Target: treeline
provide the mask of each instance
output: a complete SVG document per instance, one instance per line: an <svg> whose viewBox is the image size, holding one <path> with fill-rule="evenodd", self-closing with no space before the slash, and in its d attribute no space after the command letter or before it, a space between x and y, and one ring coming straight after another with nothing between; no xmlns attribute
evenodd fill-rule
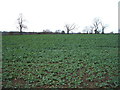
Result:
<svg viewBox="0 0 120 90"><path fill-rule="evenodd" d="M60 32L52 32L52 31L49 31L49 32L48 31L47 32L45 31L45 32L22 32L20 33L20 32L13 32L13 31L12 32L5 32L6 31L2 32L2 35L35 35L35 34L37 35L37 34L68 34L63 31ZM69 34L93 34L93 33L80 33L80 32L79 33L69 33ZM105 33L105 34L117 34L117 33L110 32L110 33ZM95 34L95 33L94 34Z"/></svg>
<svg viewBox="0 0 120 90"><path fill-rule="evenodd" d="M48 32L20 32L22 33L18 32L13 32L15 31L9 32L4 32L6 31L2 32L2 35L27 35L40 34L65 34L65 32L64 31L60 32L50 32L52 31Z"/></svg>

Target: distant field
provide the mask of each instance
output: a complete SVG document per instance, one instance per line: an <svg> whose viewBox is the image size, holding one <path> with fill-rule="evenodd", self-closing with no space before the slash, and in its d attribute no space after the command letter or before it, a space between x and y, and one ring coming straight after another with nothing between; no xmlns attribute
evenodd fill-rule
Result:
<svg viewBox="0 0 120 90"><path fill-rule="evenodd" d="M117 68L120 66L118 62L118 35L110 34L111 35L95 34L75 34L67 35L65 34L61 35L57 34L59 35L18 35L4 36L2 37L3 49L3 88L101 88L113 88L120 87L118 80L118 78L120 75L120 70Z"/></svg>

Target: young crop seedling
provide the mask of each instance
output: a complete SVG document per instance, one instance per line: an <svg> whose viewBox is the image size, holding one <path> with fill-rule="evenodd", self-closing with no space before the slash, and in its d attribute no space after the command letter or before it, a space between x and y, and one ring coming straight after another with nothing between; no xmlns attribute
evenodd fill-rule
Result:
<svg viewBox="0 0 120 90"><path fill-rule="evenodd" d="M2 54L3 55L2 62L3 62L2 67L2 76L3 88L90 88L115 88L120 87L118 80L120 70L118 68L119 64L118 63L118 46L117 48L118 42L118 35L116 34L109 34L111 35L103 34L98 34L94 35L90 34L74 34L70 35L62 34L54 34L56 35L48 34L45 34L41 35L10 35L12 36L7 35L2 37L3 38L2 43L3 43L2 48L3 49ZM13 84L13 81L20 79L20 80L25 83L21 83Z"/></svg>

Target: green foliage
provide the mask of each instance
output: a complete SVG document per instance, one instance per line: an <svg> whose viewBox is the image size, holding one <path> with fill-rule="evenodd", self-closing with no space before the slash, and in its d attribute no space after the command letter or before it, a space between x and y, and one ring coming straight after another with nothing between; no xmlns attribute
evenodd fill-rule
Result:
<svg viewBox="0 0 120 90"><path fill-rule="evenodd" d="M6 88L37 88L35 87L44 88L80 88L85 87L89 88L90 87L94 88L97 87L97 88L101 87L105 88L110 87L115 88L120 86L118 80L120 70L118 68L119 64L118 63L118 49L117 45L118 41L118 35L104 35L106 34L100 35L89 35L91 34L85 35L67 35L63 34L59 35L60 34L56 35L23 35L7 36L3 36L3 53L2 51L3 59L3 67L2 65L3 71L3 87Z"/></svg>

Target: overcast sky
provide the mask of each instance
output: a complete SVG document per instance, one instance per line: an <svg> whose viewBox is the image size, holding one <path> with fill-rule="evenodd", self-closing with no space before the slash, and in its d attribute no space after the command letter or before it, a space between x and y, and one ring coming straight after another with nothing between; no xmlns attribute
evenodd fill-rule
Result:
<svg viewBox="0 0 120 90"><path fill-rule="evenodd" d="M82 30L86 27L84 26L88 26L92 25L93 21L93 20L95 17L99 17L102 21L103 23L108 25L108 26L105 31L106 32L112 32L110 31L117 32L118 30L118 1L120 0L0 0L0 31L18 31L16 27L17 27L17 19L19 15L19 13L21 13L23 14L23 18L27 21L23 24L27 25L28 29L24 31L43 31L44 29L48 29L52 31L59 30L65 30L65 24L71 24L75 23L79 28L74 31L75 32L82 32Z"/></svg>

